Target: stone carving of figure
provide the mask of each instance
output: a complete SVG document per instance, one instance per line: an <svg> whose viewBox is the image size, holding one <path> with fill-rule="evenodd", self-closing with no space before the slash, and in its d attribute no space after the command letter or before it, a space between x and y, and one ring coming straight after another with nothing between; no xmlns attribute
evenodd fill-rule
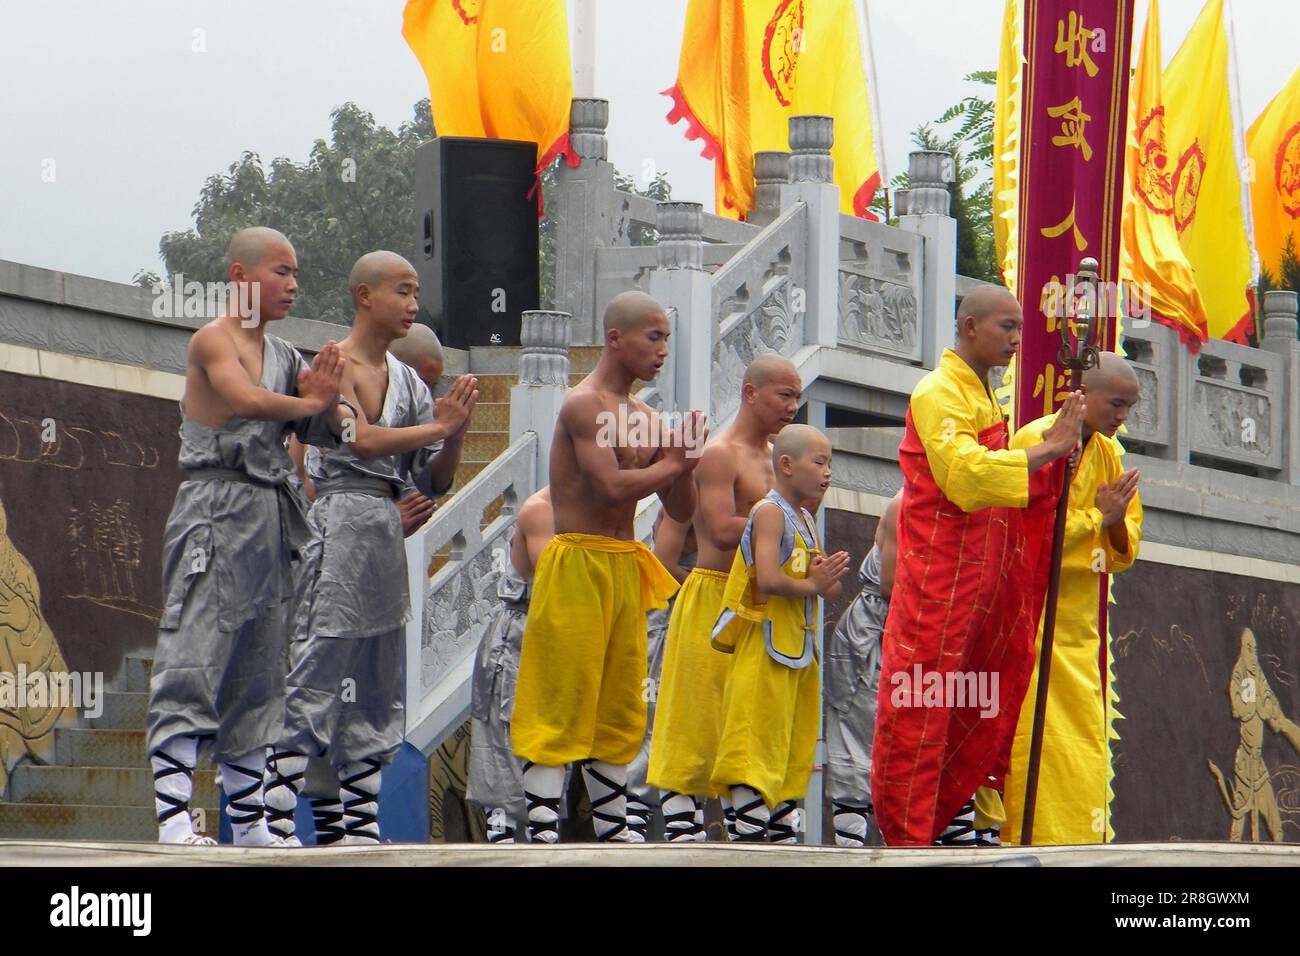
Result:
<svg viewBox="0 0 1300 956"><path fill-rule="evenodd" d="M1234 757L1233 778L1230 787L1221 770L1211 761L1207 761L1209 769L1215 778L1231 818L1230 840L1236 842L1243 840L1247 817L1251 824L1251 841L1259 841L1261 816L1272 842L1282 842L1281 816L1262 749L1265 728L1281 734L1300 752L1300 727L1282 714L1277 698L1268 683L1259 661L1255 636L1250 628L1244 628L1241 637L1241 649L1231 676L1229 693L1232 715L1240 724L1239 743Z"/></svg>

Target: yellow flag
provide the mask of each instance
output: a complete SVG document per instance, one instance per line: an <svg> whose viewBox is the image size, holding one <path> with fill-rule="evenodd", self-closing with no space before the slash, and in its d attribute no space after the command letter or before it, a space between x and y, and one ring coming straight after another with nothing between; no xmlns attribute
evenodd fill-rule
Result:
<svg viewBox="0 0 1300 956"><path fill-rule="evenodd" d="M1154 318L1175 329L1194 353L1207 337L1207 318L1192 270L1181 247L1174 218L1173 168L1166 144L1166 114L1161 92L1161 51L1158 0L1151 0L1136 72L1131 82L1125 179L1126 189L1122 228L1120 281L1135 284L1141 291L1137 299L1144 304L1149 302Z"/></svg>
<svg viewBox="0 0 1300 956"><path fill-rule="evenodd" d="M1017 287L1017 273L1020 137L1020 123L1022 104L1023 52L1023 0L1007 0L1004 15L997 79L994 119L992 218L996 259L1007 287L1014 295Z"/></svg>
<svg viewBox="0 0 1300 956"><path fill-rule="evenodd" d="M434 126L438 135L536 141L540 169L561 152L567 153L572 81L565 0L409 0L404 10L402 33L428 78ZM576 157L569 155L570 165L576 165Z"/></svg>
<svg viewBox="0 0 1300 956"><path fill-rule="evenodd" d="M1272 271L1275 277L1279 275L1282 250L1289 235L1300 255L1300 69L1296 70L1288 82L1253 124L1247 134L1247 148L1254 176L1251 186L1256 248L1263 266Z"/></svg>
<svg viewBox="0 0 1300 956"><path fill-rule="evenodd" d="M865 216L881 179L874 144L870 105L854 0L689 0L676 85L666 93L675 101L668 121L688 120L687 138L704 140L703 156L714 159L717 214L741 218L753 207L753 152L788 149L788 123L790 116L820 114L834 117L834 180L839 187L841 212Z"/></svg>
<svg viewBox="0 0 1300 956"><path fill-rule="evenodd" d="M1246 291L1251 279L1251 257L1245 222L1229 90L1227 37L1223 22L1223 0L1209 0L1163 75L1166 144L1172 168L1172 214L1182 248L1193 271L1206 310L1209 337L1241 341L1254 322Z"/></svg>

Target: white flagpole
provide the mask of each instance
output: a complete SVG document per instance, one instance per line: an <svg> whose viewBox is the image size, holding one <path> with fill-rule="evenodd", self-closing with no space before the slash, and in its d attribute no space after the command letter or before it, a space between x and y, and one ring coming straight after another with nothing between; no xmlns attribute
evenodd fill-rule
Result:
<svg viewBox="0 0 1300 956"><path fill-rule="evenodd" d="M573 98L593 98L596 94L595 75L596 23L595 14L596 0L573 0L573 48L572 52L573 74Z"/></svg>
<svg viewBox="0 0 1300 956"><path fill-rule="evenodd" d="M1260 273L1260 262L1256 248L1253 225L1253 212L1251 186L1247 173L1250 169L1246 147L1245 126L1241 98L1239 68L1235 37L1235 19L1233 15L1233 0L1227 0L1224 9L1228 42L1230 98L1232 115L1234 152L1237 161L1243 217L1251 260L1251 277L1253 286L1257 286ZM1261 171L1255 170L1254 175L1260 175Z"/></svg>
<svg viewBox="0 0 1300 956"><path fill-rule="evenodd" d="M884 193L887 215L889 210L890 198L888 190L891 181L887 171L887 161L884 149L883 124L880 103L880 92L877 80L870 30L868 0L861 0L855 7L857 13L859 41L863 65L868 87L868 95L871 106L873 138L881 180L881 188Z"/></svg>

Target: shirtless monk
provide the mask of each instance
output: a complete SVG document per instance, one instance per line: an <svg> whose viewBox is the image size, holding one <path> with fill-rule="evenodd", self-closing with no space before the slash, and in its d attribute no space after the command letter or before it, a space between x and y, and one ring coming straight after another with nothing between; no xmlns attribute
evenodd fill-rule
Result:
<svg viewBox="0 0 1300 956"><path fill-rule="evenodd" d="M715 650L709 641L720 610L725 584L751 510L775 485L770 438L795 418L803 388L798 373L789 361L773 354L756 358L746 370L742 385L742 402L734 422L707 444L695 476L699 499L695 515L699 552L698 564L682 586L670 621L651 752L649 781L662 788L666 835L671 843L704 840L703 811L705 800L716 793L709 784L722 727L722 699L731 656ZM794 808L793 802L774 811L774 826L779 828ZM729 792L718 793L730 823Z"/></svg>
<svg viewBox="0 0 1300 956"><path fill-rule="evenodd" d="M655 440L662 423L658 414L629 393L635 380L652 381L668 358L670 329L664 309L648 295L632 291L613 298L604 314L605 344L597 367L568 394L560 411L551 451L550 480L556 535L539 558L522 648L512 731L515 753L525 760L524 783L530 839L550 843L558 841L558 809L565 763L582 760L599 840L638 843L641 837L626 824L626 765L636 756L645 732L647 705L642 692L647 674L646 612L665 605L678 583L646 546L633 538L637 502L657 493L670 517L689 522L696 504L692 475L706 436L703 413L691 412L666 441Z"/></svg>

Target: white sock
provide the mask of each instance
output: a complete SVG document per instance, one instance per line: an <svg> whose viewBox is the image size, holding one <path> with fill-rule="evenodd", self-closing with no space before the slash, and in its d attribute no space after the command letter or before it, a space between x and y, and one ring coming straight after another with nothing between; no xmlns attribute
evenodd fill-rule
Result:
<svg viewBox="0 0 1300 956"><path fill-rule="evenodd" d="M192 798L193 784L192 774L197 762L198 737L184 735L172 738L150 756L150 762L153 770L156 812L159 825L159 841L163 843L177 843L192 835L193 831L189 805Z"/></svg>
<svg viewBox="0 0 1300 956"><path fill-rule="evenodd" d="M873 812L872 804L845 803L835 802L833 806L833 822L836 845L840 847L862 848L867 846L868 832L868 821Z"/></svg>
<svg viewBox="0 0 1300 956"><path fill-rule="evenodd" d="M654 813L653 808L638 798L629 793L626 798L626 817L628 829L639 837L638 842L645 842L648 837L650 823Z"/></svg>
<svg viewBox="0 0 1300 956"><path fill-rule="evenodd" d="M585 761L581 764L592 810L597 841L605 842L642 843L644 838L628 828L626 802L626 765L617 765L593 759Z"/></svg>
<svg viewBox="0 0 1300 956"><path fill-rule="evenodd" d="M378 760L368 758L364 760L347 764L339 768L344 820L344 844L372 844L381 842L377 816L377 803L381 782L381 765Z"/></svg>
<svg viewBox="0 0 1300 956"><path fill-rule="evenodd" d="M262 749L220 765L221 784L228 801L228 811L235 845L259 847L277 845L281 842L266 826L263 790L263 780L266 768L266 750Z"/></svg>
<svg viewBox="0 0 1300 956"><path fill-rule="evenodd" d="M272 832L283 839L293 838L295 834L294 816L307 764L307 756L290 752L273 752L267 764L264 787L267 825Z"/></svg>
<svg viewBox="0 0 1300 956"><path fill-rule="evenodd" d="M664 815L666 836L669 843L702 842L708 838L703 825L703 808L701 803L696 797L663 790L661 807Z"/></svg>
<svg viewBox="0 0 1300 956"><path fill-rule="evenodd" d="M803 821L802 812L795 801L784 801L771 811L769 820L770 842L777 844L797 844L798 836L803 830Z"/></svg>
<svg viewBox="0 0 1300 956"><path fill-rule="evenodd" d="M544 766L527 761L523 769L524 794L527 807L529 840L553 845L559 841L559 806L564 784L565 766Z"/></svg>
<svg viewBox="0 0 1300 956"><path fill-rule="evenodd" d="M975 813L973 796L958 812L936 841L935 845L946 846L973 847L977 845L974 829L974 821Z"/></svg>
<svg viewBox="0 0 1300 956"><path fill-rule="evenodd" d="M766 841L770 812L763 799L755 790L745 785L732 785L731 796L735 814L736 835L734 839L739 842L762 842Z"/></svg>

